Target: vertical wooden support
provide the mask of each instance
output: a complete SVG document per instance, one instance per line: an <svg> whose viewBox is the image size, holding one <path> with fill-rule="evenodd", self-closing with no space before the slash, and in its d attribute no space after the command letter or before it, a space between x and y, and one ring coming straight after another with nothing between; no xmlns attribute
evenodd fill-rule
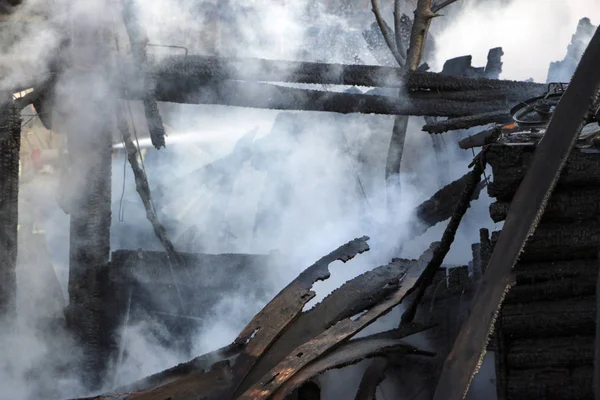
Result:
<svg viewBox="0 0 600 400"><path fill-rule="evenodd" d="M10 101L0 106L0 317L15 313L16 287L17 234L18 224L19 154L20 145L21 121L19 110Z"/></svg>
<svg viewBox="0 0 600 400"><path fill-rule="evenodd" d="M81 343L83 354L80 367L84 384L91 390L99 389L108 366L111 340L110 333L106 328L107 322L103 300L108 290L106 276L110 255L112 131L116 129L114 111L115 98L112 83L109 78L111 33L110 15L106 18L100 18L95 11L105 5L103 0L92 0L88 6L75 8L70 15L72 39L65 66L57 84L56 105L63 129L68 138L70 191L69 196L70 230L69 283L69 305L66 313L69 326Z"/></svg>

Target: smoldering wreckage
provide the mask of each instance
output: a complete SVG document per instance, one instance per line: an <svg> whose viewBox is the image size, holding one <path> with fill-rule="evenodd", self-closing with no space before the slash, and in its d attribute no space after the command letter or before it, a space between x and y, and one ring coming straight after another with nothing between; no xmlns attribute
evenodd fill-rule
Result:
<svg viewBox="0 0 600 400"><path fill-rule="evenodd" d="M21 197L30 175L59 168L78 194L58 203L70 217L68 304L62 315L45 320L43 329L71 334L82 354L54 369L51 382L76 369L92 399L321 399L320 375L372 358L354 392L359 400L380 398L376 389L386 378L420 376L421 387L407 388L410 398L464 399L487 351L493 352L498 399L596 399L599 381L596 294L600 229L595 221L599 211L596 185L600 183L600 31L583 18L564 61L551 65L548 84L500 80L502 48L491 49L486 67L472 68L470 56L448 60L441 73L431 73L422 61L427 50L427 31L440 11L455 1L418 0L413 19L396 11L393 28L387 25L378 1L370 2L376 20L362 36L381 65L345 64L249 59L193 54L180 47L181 55L153 56L132 0L120 4L129 46L114 56L110 34L91 23L71 24L46 75L11 80L11 87L0 87L0 309L7 327L16 316L17 264L27 257L48 265L48 254L20 254L17 245L30 241L45 242ZM195 325L221 292L233 289L227 279L206 280L218 267L241 280L260 280L266 263L286 264L282 255L230 254L201 254L193 244L172 243L173 224L153 206L172 189L160 186L151 192L141 151L152 153L166 146L162 109L165 103L208 104L266 109L396 115L385 172L388 185L398 177L409 116L426 116L423 130L432 134L483 127L458 143L462 149L479 149L466 176L444 187L413 211L420 223L411 228L418 235L439 222L448 221L442 236L418 259L395 258L346 282L308 311L303 309L315 295L313 284L330 277L330 265L336 261L347 262L369 250L369 237L357 237L315 262L267 303L230 345L119 388L107 386L124 356L117 333L122 325L149 315L168 328L177 345L188 346ZM111 250L111 158L121 140L148 220L165 251ZM471 265L452 268L444 264L463 216L484 187L496 201L489 207L492 220L505 223L498 233L481 229L481 242L473 245ZM249 155L243 138L230 157L213 163L175 184L188 185L195 179L233 183L232 168L222 168L222 162L242 168ZM151 142L156 149L140 149L137 133L122 104L141 102ZM356 335L403 302L405 309L395 329L364 336ZM21 1L0 1L1 24L19 24ZM301 84L353 86L345 92L309 89ZM411 335L424 335L435 345L430 349L409 344ZM49 381L34 398L57 398ZM64 116L67 100L71 104L87 104ZM98 95L98 81L115 101L105 101L107 94ZM295 124L294 117L282 112L280 122ZM68 170L83 171L81 180L69 178ZM79 120L92 135L81 135ZM24 118L32 114L39 126Z"/></svg>

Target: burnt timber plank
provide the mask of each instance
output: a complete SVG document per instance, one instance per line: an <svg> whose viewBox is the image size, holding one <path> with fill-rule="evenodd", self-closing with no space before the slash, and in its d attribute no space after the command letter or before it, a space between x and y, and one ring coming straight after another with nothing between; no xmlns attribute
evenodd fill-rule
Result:
<svg viewBox="0 0 600 400"><path fill-rule="evenodd" d="M534 235L530 238L525 247L520 259L522 262L557 261L580 259L596 259L600 245L600 227L594 219L580 222L568 224L568 225L557 223L540 224L537 228ZM492 232L492 243L498 243L501 232Z"/></svg>
<svg viewBox="0 0 600 400"><path fill-rule="evenodd" d="M501 200L511 200L524 177L532 161L534 146L515 146L491 145L488 150L486 157L487 163L491 165L493 174L493 181L488 187L489 196ZM575 187L600 186L600 158L597 154L578 151L572 151L565 164L557 183L557 190L570 190Z"/></svg>
<svg viewBox="0 0 600 400"><path fill-rule="evenodd" d="M592 384L593 366L583 366L574 368L542 369L518 371L509 374L507 385L507 399L514 400L570 400L574 399L583 400L593 400Z"/></svg>
<svg viewBox="0 0 600 400"><path fill-rule="evenodd" d="M526 338L561 337L583 335L593 335L595 327L595 312L596 308L594 295L588 297L559 300L552 300L528 303L504 304L501 316L504 336L508 338Z"/></svg>
<svg viewBox="0 0 600 400"><path fill-rule="evenodd" d="M541 222L542 224L547 221L558 222L570 222L600 216L600 189L592 186L584 188L571 188L567 190L556 190L549 200L544 212ZM498 201L490 204L490 214L494 222L499 222L505 219L510 206L510 201ZM596 161L600 166L600 157L596 156Z"/></svg>
<svg viewBox="0 0 600 400"><path fill-rule="evenodd" d="M544 138L537 147L530 166L516 194L503 229L474 299L470 317L463 326L452 351L446 361L442 375L434 396L434 400L459 400L464 398L481 361L495 319L507 290L509 289L511 272L529 236L533 233L542 214L546 203L556 184L565 163L590 111L591 105L597 100L600 81L600 29L598 29L585 52L569 86L558 103Z"/></svg>
<svg viewBox="0 0 600 400"><path fill-rule="evenodd" d="M594 336L583 336L581 337L555 338L531 339L518 339L511 342L507 347L507 360L511 369L533 369L574 367L584 365L592 365L594 357Z"/></svg>

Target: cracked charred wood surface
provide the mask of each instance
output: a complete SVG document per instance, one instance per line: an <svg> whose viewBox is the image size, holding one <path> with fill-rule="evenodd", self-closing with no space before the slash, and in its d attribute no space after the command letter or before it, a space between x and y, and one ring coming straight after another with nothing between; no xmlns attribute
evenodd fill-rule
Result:
<svg viewBox="0 0 600 400"><path fill-rule="evenodd" d="M522 181L533 159L535 147L531 146L515 146L493 145L488 149L487 162L491 165L494 178L488 187L489 196L501 200L511 200L519 185ZM593 153L584 153L577 150L573 150L567 160L557 183L557 190L570 189L576 187L588 187L600 185L600 157Z"/></svg>
<svg viewBox="0 0 600 400"><path fill-rule="evenodd" d="M233 367L233 385L224 393L220 394L219 398L227 398L232 396L257 361L281 334L302 312L303 307L316 295L311 289L315 282L328 279L330 274L328 265L338 260L346 262L352 259L357 255L369 250L367 242L369 238L365 236L351 241L319 260L304 271L259 312L237 337L234 343L245 345L244 350L237 358Z"/></svg>
<svg viewBox="0 0 600 400"><path fill-rule="evenodd" d="M597 201L600 197L600 190L594 187L586 187L582 188L573 188L566 190L558 190L554 192L547 205L542 218L541 223L550 222L571 222L589 218L592 219L600 215L600 202ZM490 204L490 214L493 221L498 222L502 221L506 218L510 205L510 201L500 201Z"/></svg>
<svg viewBox="0 0 600 400"><path fill-rule="evenodd" d="M421 90L440 91L499 91L506 90L518 92L525 97L531 97L542 94L547 89L546 85L526 82L460 77L450 77L428 72L412 72L405 76L404 68L362 65L351 65L257 59L230 59L193 55L195 56L172 56L152 66L158 80L176 81L200 78L189 82L194 84L211 80L233 80L314 84L349 85L353 86L405 88L409 91Z"/></svg>
<svg viewBox="0 0 600 400"><path fill-rule="evenodd" d="M464 398L481 362L489 336L505 295L511 284L512 269L523 250L525 255L531 252L531 246L526 245L528 237L535 231L539 234L540 229L535 230L548 200L557 183L562 170L591 110L591 106L597 102L600 85L600 37L600 28L595 34L586 50L569 86L555 110L543 140L539 142L524 178L516 193L506 221L474 299L470 317L464 325L452 351L446 361L443 372L433 400L458 400ZM585 317L587 310L585 304L578 304L573 311L558 321L556 312L544 319L541 314L531 315L526 319L520 314L520 328L529 325L530 330L543 330L544 325L549 328L555 323L555 335L562 331L556 325L570 323L570 327L584 328L588 322ZM502 314L502 328L505 334L510 330L510 305L506 305ZM547 244L556 245L561 235L557 233L552 240L546 240ZM591 311L592 329L595 329L595 312ZM585 243L586 239L581 237L580 242ZM591 305L595 310L595 298ZM530 302L527 309L533 309ZM514 315L513 321L519 317Z"/></svg>
<svg viewBox="0 0 600 400"><path fill-rule="evenodd" d="M17 248L18 206L19 176L19 158L21 134L21 123L20 110L8 101L0 107L0 317L13 315L16 310L16 290L17 286L16 277Z"/></svg>
<svg viewBox="0 0 600 400"><path fill-rule="evenodd" d="M364 310L372 307L395 291L398 286L397 279L407 268L420 261L414 260L395 260L390 264L373 269L347 282L328 296L313 308L301 314L282 334L278 339L262 356L240 387L240 392L248 389L250 385L260 379L280 362L297 347L313 339L340 321L355 316ZM425 259L419 262L427 262Z"/></svg>
<svg viewBox="0 0 600 400"><path fill-rule="evenodd" d="M343 93L288 87L268 83L223 81L219 82L203 81L196 76L185 79L157 79L156 95L157 101L188 104L212 104L254 108L333 112L345 114L352 113L367 113L389 115L402 115L459 117L485 112L508 111L509 106L505 100L494 100L482 102L467 102L459 100L444 100L433 94L428 98L413 99L411 95L399 97L381 96L376 95ZM131 93L128 98L135 99L139 98L139 94Z"/></svg>
<svg viewBox="0 0 600 400"><path fill-rule="evenodd" d="M534 235L527 241L520 259L521 262L558 261L565 261L579 259L595 259L597 256L598 248L600 241L600 226L593 220L574 222L566 226L560 223L545 223L538 226ZM492 242L497 246L501 232L492 232Z"/></svg>

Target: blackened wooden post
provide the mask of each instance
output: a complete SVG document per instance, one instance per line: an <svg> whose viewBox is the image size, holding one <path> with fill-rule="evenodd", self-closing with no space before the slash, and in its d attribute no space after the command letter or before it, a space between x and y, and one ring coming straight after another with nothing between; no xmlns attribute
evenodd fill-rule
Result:
<svg viewBox="0 0 600 400"><path fill-rule="evenodd" d="M15 311L16 289L17 232L18 226L19 152L20 146L21 120L18 108L13 105L9 98L5 104L0 106L0 317L12 315Z"/></svg>

